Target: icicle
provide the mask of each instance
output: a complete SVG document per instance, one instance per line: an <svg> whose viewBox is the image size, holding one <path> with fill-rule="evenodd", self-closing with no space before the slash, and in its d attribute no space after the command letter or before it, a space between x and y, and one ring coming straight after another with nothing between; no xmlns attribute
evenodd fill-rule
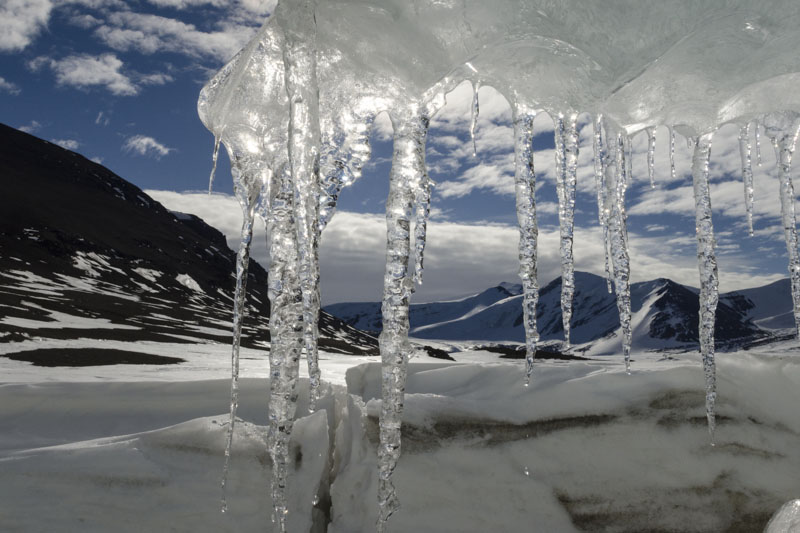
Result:
<svg viewBox="0 0 800 533"><path fill-rule="evenodd" d="M781 210L782 223L789 259L789 270L796 330L796 334L800 339L800 250L798 250L798 238L796 226L795 194L791 174L791 167L793 155L800 130L800 117L793 115L771 115L765 118L765 128L774 146L779 174Z"/></svg>
<svg viewBox="0 0 800 533"><path fill-rule="evenodd" d="M711 444L714 445L716 388L714 339L715 316L718 300L718 276L715 252L715 241L713 227L709 184L708 179L712 134L705 134L694 141L694 149L692 170L696 215L697 253L701 287L699 317L699 332L700 348L705 376L706 392L706 411Z"/></svg>
<svg viewBox="0 0 800 533"><path fill-rule="evenodd" d="M298 258L298 248L294 214L294 191L290 172L286 168L276 175L275 195L269 214L268 232L270 264L269 269L269 297L271 305L270 330L270 396L268 444L273 470L271 491L273 506L273 520L278 523L280 533L285 533L288 510L286 493L289 459L289 442L296 413L297 385L299 374L299 361L303 344L303 300L297 266Z"/></svg>
<svg viewBox="0 0 800 533"><path fill-rule="evenodd" d="M655 127L647 128L648 143L647 162L648 168L648 172L651 188L655 188L655 150L656 144Z"/></svg>
<svg viewBox="0 0 800 533"><path fill-rule="evenodd" d="M526 341L526 365L525 386L529 385L534 363L539 336L537 329L536 314L539 287L537 273L537 250L538 232L535 203L535 182L533 140L533 125L535 113L526 109L516 108L514 113L515 173L516 208L520 234L518 247L519 255L519 273L523 286L523 317Z"/></svg>
<svg viewBox="0 0 800 533"><path fill-rule="evenodd" d="M240 236L240 243L236 263L236 282L234 298L233 331L231 362L232 371L231 376L230 409L230 416L227 431L223 471L221 483L222 493L222 513L227 511L226 489L233 439L236 414L238 408L239 356L242 327L245 312L247 275L248 271L250 246L252 238L255 213L262 186L259 175L240 161L234 160L232 164L232 172L234 180L234 190L243 212L243 218Z"/></svg>
<svg viewBox="0 0 800 533"><path fill-rule="evenodd" d="M318 251L319 241L319 207L320 199L319 158L320 134L316 70L315 29L313 25L313 1L308 0L302 5L308 20L292 19L284 29L286 40L283 52L285 71L286 93L290 103L288 152L294 192L294 213L297 236L300 283L303 297L303 322L304 342L309 374L309 410L313 412L319 394L320 378L317 347L319 311L320 307ZM297 28L292 24L301 24Z"/></svg>
<svg viewBox="0 0 800 533"><path fill-rule="evenodd" d="M280 20L284 36L283 55L285 86L289 104L288 145L289 164L280 171L268 223L270 256L269 294L271 303L270 336L270 410L268 445L273 464L272 493L274 517L281 533L285 533L288 512L286 490L289 459L289 443L296 410L299 357L305 344L309 368L310 410L314 407L319 385L316 344L319 307L317 248L318 244L319 170L319 145L318 92L316 76L316 35L313 0L307 0L297 6L296 16Z"/></svg>
<svg viewBox="0 0 800 533"><path fill-rule="evenodd" d="M415 254L413 282L412 287L416 285L421 285L424 267L424 252L426 244L427 223L430 213L431 191L432 183L426 171L422 177L419 185L415 193L415 231L414 235L415 249Z"/></svg>
<svg viewBox="0 0 800 533"><path fill-rule="evenodd" d="M479 112L479 96L480 82L473 83L473 97L471 111L470 133L473 149L473 157L477 157L476 141L475 134Z"/></svg>
<svg viewBox="0 0 800 533"><path fill-rule="evenodd" d="M326 138L322 140L322 152L320 156L320 190L318 231L321 233L334 215L340 194L343 188L350 185L361 176L362 167L369 159L371 154L370 137L374 116L371 110L355 110L344 112L340 117L340 122L330 126Z"/></svg>
<svg viewBox="0 0 800 533"><path fill-rule="evenodd" d="M750 129L750 124L748 123L740 129L738 140L742 165L742 173L746 211L746 217L749 235L752 237L754 233L753 222L753 213L754 191L753 176L751 156Z"/></svg>
<svg viewBox="0 0 800 533"><path fill-rule="evenodd" d="M612 277L610 269L609 244L608 219L609 212L606 207L605 168L605 163L606 151L604 146L605 142L603 135L603 115L599 113L594 122L594 154L595 180L598 210L598 219L603 231L605 268L607 289L608 293L612 293Z"/></svg>
<svg viewBox="0 0 800 533"><path fill-rule="evenodd" d="M220 137L217 135L215 135L213 152L212 159L212 167L209 178L209 188L208 190L209 196L212 192L213 184L217 166L219 146L220 146Z"/></svg>
<svg viewBox="0 0 800 533"><path fill-rule="evenodd" d="M615 143L607 143L605 184L606 188L606 208L609 213L608 220L610 240L610 244L617 304L622 334L622 347L626 371L630 374L631 322L630 282L630 265L628 249L628 241L626 221L625 200L628 179L627 172L628 168L626 160L626 140L620 133L616 133Z"/></svg>
<svg viewBox="0 0 800 533"><path fill-rule="evenodd" d="M626 135L623 137L625 153L626 171L625 169L626 182L626 186L632 182L633 177L632 166L633 156L632 143L632 139Z"/></svg>
<svg viewBox="0 0 800 533"><path fill-rule="evenodd" d="M574 223L574 215L579 138L577 128L577 114L571 114L566 124L564 114L559 114L556 124L555 132L557 188L559 207L560 243L562 283L561 300L562 319L566 346L570 345L570 324L572 313L572 304L575 287L574 280L573 245Z"/></svg>
<svg viewBox="0 0 800 533"><path fill-rule="evenodd" d="M755 133L756 155L757 164L759 167L762 166L762 157L760 137L760 125L758 121L755 121L754 124Z"/></svg>
<svg viewBox="0 0 800 533"><path fill-rule="evenodd" d="M675 134L674 130L672 126L669 127L670 135L670 148L669 153L670 167L671 179L674 181L676 178L675 152Z"/></svg>
<svg viewBox="0 0 800 533"><path fill-rule="evenodd" d="M410 244L410 221L415 189L425 174L424 162L425 142L429 119L422 114L409 117L393 118L394 131L394 145L389 194L386 205L387 231L387 248L382 309L383 329L379 339L382 362L382 400L380 416L379 477L378 492L379 514L377 528L379 532L384 531L388 518L400 507L392 480L392 475L400 455L401 437L401 426L407 365L410 348L408 339L409 323L408 313L412 282L409 272Z"/></svg>

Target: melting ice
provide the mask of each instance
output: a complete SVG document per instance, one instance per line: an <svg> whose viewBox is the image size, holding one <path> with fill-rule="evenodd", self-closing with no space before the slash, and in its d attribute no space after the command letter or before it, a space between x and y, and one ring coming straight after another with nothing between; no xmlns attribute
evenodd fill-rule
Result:
<svg viewBox="0 0 800 533"><path fill-rule="evenodd" d="M269 450L274 463L272 490L276 523L285 530L288 440L294 419L299 359L305 352L309 366L312 406L320 383L316 352L319 287L318 245L342 189L357 179L370 154L369 133L375 115L387 111L394 127L394 151L387 208L387 249L383 306L384 326L380 341L383 366L379 457L379 531L400 505L391 478L400 453L400 429L408 351L408 307L415 282L421 282L426 223L432 187L423 161L427 126L451 89L466 79L475 87L470 135L474 141L478 86L491 85L508 99L514 114L516 201L527 354L526 377L531 375L536 351L537 245L532 119L541 110L555 118L564 328L567 342L574 285L572 258L578 140L575 117L587 111L594 119L595 182L600 223L606 240L606 269L617 298L626 368L630 363L630 275L625 196L631 177L631 137L642 131L648 138L648 174L654 184L654 133L660 125L670 130L670 167L673 177L675 132L691 140L701 298L700 329L709 428L713 437L715 389L713 335L718 283L708 170L713 133L723 123L737 123L742 129L741 152L748 228L752 217L751 137L755 142L755 159L761 165L761 125L778 153L782 220L789 255L795 316L800 325L800 272L793 187L790 166L797 137L800 106L800 4L793 0L770 0L754 6L751 0L629 2L622 11L598 2L513 0L445 2L437 0L327 0L282 0L255 38L202 89L198 106L201 119L228 151L245 217L237 269L230 429L236 420L237 350L253 214L265 219L269 234L271 322ZM412 219L415 223L415 250L409 245Z"/></svg>

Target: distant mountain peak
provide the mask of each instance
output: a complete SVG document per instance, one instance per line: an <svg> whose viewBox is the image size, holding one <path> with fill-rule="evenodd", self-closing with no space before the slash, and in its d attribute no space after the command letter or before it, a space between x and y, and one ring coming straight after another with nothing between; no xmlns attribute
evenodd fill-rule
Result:
<svg viewBox="0 0 800 533"><path fill-rule="evenodd" d="M514 296L522 294L523 290L523 286L520 283L502 282L497 286L502 289L509 293L509 295Z"/></svg>
<svg viewBox="0 0 800 533"><path fill-rule="evenodd" d="M410 311L411 336L417 338L451 340L524 342L521 288L519 284L505 282L472 296L455 301L412 304ZM682 285L666 278L631 284L634 340L633 350L690 347L697 344L699 303L697 289ZM774 283L764 287L721 295L717 313L716 340L720 347L750 342L770 335L769 329L788 322L792 305L786 283ZM615 294L608 292L605 278L591 273L575 271L576 288L573 305L572 341L577 344L591 343L598 346L598 353L621 353L620 324ZM542 341L564 339L560 296L561 280L559 276L546 284L540 291L537 309L537 326ZM326 305L326 310L357 327L375 332L381 329L380 305L376 302Z"/></svg>

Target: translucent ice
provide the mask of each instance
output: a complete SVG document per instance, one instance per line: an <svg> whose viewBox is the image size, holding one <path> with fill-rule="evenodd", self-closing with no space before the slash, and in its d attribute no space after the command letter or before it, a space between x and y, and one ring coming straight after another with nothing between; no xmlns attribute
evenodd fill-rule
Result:
<svg viewBox="0 0 800 533"><path fill-rule="evenodd" d="M523 320L526 338L526 367L525 384L529 385L539 338L536 322L536 308L538 300L537 253L538 230L536 218L535 195L535 180L533 146L533 124L535 113L524 108L516 108L514 114L516 208L520 234L519 241L519 273L523 286Z"/></svg>
<svg viewBox="0 0 800 533"><path fill-rule="evenodd" d="M298 359L305 348L315 391L316 315L319 303L317 246L343 188L357 179L370 154L369 131L377 113L388 111L395 128L395 149L387 209L388 237L381 346L384 369L384 393L381 420L380 529L399 504L390 478L399 454L405 360L407 356L407 308L414 277L419 281L430 190L422 152L426 122L441 105L445 94L464 80L494 86L515 110L517 211L520 223L520 271L525 287L528 374L535 351L535 227L532 159L528 159L528 117L540 111L563 118L557 132L559 214L562 230L563 312L568 340L571 299L572 230L577 152L576 112L597 116L596 145L599 218L605 230L620 319L624 358L630 363L630 269L624 195L631 177L630 138L639 132L669 127L671 174L675 177L674 130L694 140L693 173L698 231L698 261L701 278L701 344L708 387L709 424L713 432L713 317L716 305L716 281L707 168L711 132L724 123L755 124L756 158L760 163L760 125L779 146L783 222L789 251L795 309L799 310L800 281L791 179L788 172L796 129L776 128L771 114L785 119L800 109L800 4L794 0L766 0L754 11L752 0L628 2L622 9L597 2L528 0L357 0L281 0L272 16L249 44L203 88L197 107L202 120L245 171L260 178L269 233L272 316L270 451L275 463L274 496L277 520L283 523L286 447L294 416ZM412 268L409 230L416 206L416 246Z"/></svg>
<svg viewBox="0 0 800 533"><path fill-rule="evenodd" d="M710 191L708 180L712 133L708 133L694 140L694 151L692 165L692 173L695 203L695 218L697 238L697 253L700 278L699 341L705 377L706 393L706 411L710 436L713 446L714 440L715 422L716 376L714 335L715 317L718 300L718 275L715 251L715 242L712 219Z"/></svg>
<svg viewBox="0 0 800 533"><path fill-rule="evenodd" d="M558 214L560 229L560 245L562 284L561 297L562 320L566 345L570 345L570 324L572 313L572 303L575 289L574 276L573 242L574 234L574 217L577 175L577 169L579 138L577 126L577 114L573 113L566 117L559 114L555 126L555 136L556 180L558 200Z"/></svg>

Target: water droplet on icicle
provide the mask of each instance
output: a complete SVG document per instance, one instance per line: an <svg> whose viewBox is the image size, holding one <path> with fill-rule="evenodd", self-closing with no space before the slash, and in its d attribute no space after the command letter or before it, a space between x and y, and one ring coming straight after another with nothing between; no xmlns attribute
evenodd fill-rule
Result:
<svg viewBox="0 0 800 533"><path fill-rule="evenodd" d="M740 129L738 140L742 165L742 175L744 191L744 198L746 210L746 218L749 236L753 236L754 232L753 225L753 214L754 192L753 175L751 154L750 129L750 124L748 123Z"/></svg>
<svg viewBox="0 0 800 533"><path fill-rule="evenodd" d="M712 134L706 134L694 140L694 150L692 166L693 187L694 191L698 265L701 289L700 293L699 328L700 349L705 376L706 398L706 410L709 432L712 444L714 440L715 424L716 378L714 337L715 315L718 302L718 274L715 253L715 240L712 219L710 192L708 179Z"/></svg>
<svg viewBox="0 0 800 533"><path fill-rule="evenodd" d="M536 321L536 310L539 294L537 267L538 226L536 218L535 195L535 182L533 139L533 125L535 112L518 107L515 111L514 124L515 185L516 197L516 208L519 231L518 253L519 261L519 274L523 287L523 320L526 342L526 371L524 385L528 386L532 375L539 336Z"/></svg>

